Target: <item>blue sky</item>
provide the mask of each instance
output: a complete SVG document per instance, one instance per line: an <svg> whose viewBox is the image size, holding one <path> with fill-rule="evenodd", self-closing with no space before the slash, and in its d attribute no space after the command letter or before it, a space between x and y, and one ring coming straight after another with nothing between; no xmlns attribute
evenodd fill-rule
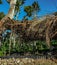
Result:
<svg viewBox="0 0 57 65"><path fill-rule="evenodd" d="M57 0L26 0L25 5L31 5L34 1L38 1L40 8L41 9L39 13L38 12L38 16L42 16L47 14L52 13L57 11ZM0 7L0 12L5 12L3 13L7 14L9 9L9 4L5 1L7 0L2 0L3 2L2 6L1 4ZM18 19L21 20L22 20L23 16L27 14L24 12L23 7L21 7L21 11Z"/></svg>

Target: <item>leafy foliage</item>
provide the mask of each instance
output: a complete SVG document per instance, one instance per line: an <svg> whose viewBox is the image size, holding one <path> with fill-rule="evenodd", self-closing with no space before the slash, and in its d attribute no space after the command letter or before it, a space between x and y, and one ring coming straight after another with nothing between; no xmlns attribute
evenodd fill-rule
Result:
<svg viewBox="0 0 57 65"><path fill-rule="evenodd" d="M34 1L34 4L33 2L32 6L34 10L35 11L39 11L40 9L40 5L39 7L38 1Z"/></svg>
<svg viewBox="0 0 57 65"><path fill-rule="evenodd" d="M20 6L24 4L25 2L25 0L17 0L15 7L15 17L16 17L18 12L20 12Z"/></svg>
<svg viewBox="0 0 57 65"><path fill-rule="evenodd" d="M51 41L52 45L57 45L57 40L53 40Z"/></svg>
<svg viewBox="0 0 57 65"><path fill-rule="evenodd" d="M24 9L24 11L28 14L26 15L30 17L32 14L33 13L36 11L36 12L40 10L40 9L39 5L37 1L33 1L35 2L30 6L25 6Z"/></svg>
<svg viewBox="0 0 57 65"><path fill-rule="evenodd" d="M2 12L0 12L0 20L6 15Z"/></svg>
<svg viewBox="0 0 57 65"><path fill-rule="evenodd" d="M48 50L48 48L45 41L39 41L41 40L36 41L32 41L27 43L28 42L19 43L17 39L14 47L14 43L11 43L11 46L10 53L29 53L27 52L35 54L35 52L38 52L39 54L39 51L43 51L44 49L44 51ZM5 56L3 55L9 54L9 47L10 41L8 40L10 40L8 36L6 37L8 38L4 38L6 39L2 41L2 46L0 48L0 56ZM56 40L52 40L51 42L53 46L54 45L57 44L57 41Z"/></svg>
<svg viewBox="0 0 57 65"><path fill-rule="evenodd" d="M27 14L27 16L31 17L29 16L31 16L33 11L32 6L26 6L25 5L24 10Z"/></svg>
<svg viewBox="0 0 57 65"><path fill-rule="evenodd" d="M52 14L56 15L54 16L57 16L57 12L56 12Z"/></svg>
<svg viewBox="0 0 57 65"><path fill-rule="evenodd" d="M0 0L0 4L2 4L2 0Z"/></svg>

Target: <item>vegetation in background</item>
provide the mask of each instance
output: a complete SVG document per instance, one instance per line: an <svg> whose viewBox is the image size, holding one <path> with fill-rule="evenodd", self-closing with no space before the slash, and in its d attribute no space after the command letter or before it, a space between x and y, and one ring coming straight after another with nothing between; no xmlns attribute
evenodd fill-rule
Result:
<svg viewBox="0 0 57 65"><path fill-rule="evenodd" d="M12 53L21 53L19 54L24 53L30 53L35 54L36 52L40 53L42 51L47 51L48 49L47 45L46 45L45 41L39 41L41 40L29 42L28 43L22 42L24 43L18 43L18 41L17 39L14 47L14 43L11 43L10 55ZM0 48L0 56L4 56L8 54L9 54L9 46L10 42L9 38L4 38L6 39L2 41L2 46ZM52 45L57 45L57 40L52 40L51 43L52 41Z"/></svg>
<svg viewBox="0 0 57 65"><path fill-rule="evenodd" d="M37 14L37 12L41 11L40 10L40 7L38 3L38 1L35 1L31 4L33 5L26 6L25 5L24 10L26 13L24 20L25 19L32 16L36 18Z"/></svg>
<svg viewBox="0 0 57 65"><path fill-rule="evenodd" d="M2 0L0 0L0 4L2 4Z"/></svg>
<svg viewBox="0 0 57 65"><path fill-rule="evenodd" d="M0 20L6 15L2 12L0 12Z"/></svg>
<svg viewBox="0 0 57 65"><path fill-rule="evenodd" d="M57 16L57 12L56 12L52 14L56 15L54 16Z"/></svg>

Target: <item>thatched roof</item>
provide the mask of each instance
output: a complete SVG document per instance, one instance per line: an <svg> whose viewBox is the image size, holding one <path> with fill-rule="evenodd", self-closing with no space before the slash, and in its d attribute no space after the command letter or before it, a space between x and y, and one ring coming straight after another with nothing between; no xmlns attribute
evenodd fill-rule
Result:
<svg viewBox="0 0 57 65"><path fill-rule="evenodd" d="M4 19L0 21L0 35L6 30L10 29L11 31L17 35L18 35L21 40L22 42L22 40L27 41L41 40L46 40L46 42L49 48L50 48L50 40L54 39L54 37L57 41L57 16L49 16L49 17L42 19L34 21L27 21L19 22L15 20L13 20L9 18L5 18L5 21L3 21Z"/></svg>

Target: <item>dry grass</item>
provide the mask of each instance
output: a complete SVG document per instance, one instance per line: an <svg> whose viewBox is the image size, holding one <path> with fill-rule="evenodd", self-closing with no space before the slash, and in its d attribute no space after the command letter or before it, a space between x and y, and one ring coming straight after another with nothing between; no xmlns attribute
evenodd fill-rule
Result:
<svg viewBox="0 0 57 65"><path fill-rule="evenodd" d="M37 59L25 58L20 58L14 59L16 58L12 58L8 59L0 59L0 65L57 65L57 63L56 63L49 59Z"/></svg>

